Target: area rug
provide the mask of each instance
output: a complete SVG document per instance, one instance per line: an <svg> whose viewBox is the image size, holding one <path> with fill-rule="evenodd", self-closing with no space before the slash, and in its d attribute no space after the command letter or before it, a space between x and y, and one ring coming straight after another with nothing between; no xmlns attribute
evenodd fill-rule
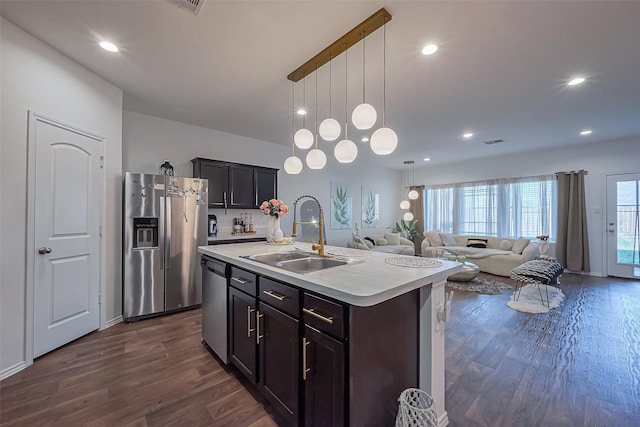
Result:
<svg viewBox="0 0 640 427"><path fill-rule="evenodd" d="M539 291L537 285L529 284L522 288L518 297L518 300L514 300L514 294L507 303L508 307L521 312L537 314L546 313L551 309L554 309L560 306L560 304L564 298L564 295L561 290L555 287L546 285L540 285ZM546 306L547 290L549 297L549 307ZM544 305L543 303L540 294L541 292L544 299Z"/></svg>
<svg viewBox="0 0 640 427"><path fill-rule="evenodd" d="M454 289L467 291L471 291L484 294L495 295L500 294L504 291L508 290L512 290L512 286L501 282L479 278L475 278L470 281L466 282L447 281L446 286Z"/></svg>

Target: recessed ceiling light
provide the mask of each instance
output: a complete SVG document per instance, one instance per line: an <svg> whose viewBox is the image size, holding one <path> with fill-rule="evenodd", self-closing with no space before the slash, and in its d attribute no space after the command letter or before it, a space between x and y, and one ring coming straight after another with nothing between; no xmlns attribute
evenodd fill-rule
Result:
<svg viewBox="0 0 640 427"><path fill-rule="evenodd" d="M467 138L467 139L472 137L474 134L470 132L466 132L468 133L464 133L463 136L462 134L463 138Z"/></svg>
<svg viewBox="0 0 640 427"><path fill-rule="evenodd" d="M305 115L307 114L306 110L302 109L298 109L300 110L297 110L297 114L303 116L301 115Z"/></svg>
<svg viewBox="0 0 640 427"><path fill-rule="evenodd" d="M424 158L423 160L426 162L432 160L429 158Z"/></svg>
<svg viewBox="0 0 640 427"><path fill-rule="evenodd" d="M110 42L106 41L101 41L99 44L102 48L110 52L117 52L119 51L118 47L114 44Z"/></svg>
<svg viewBox="0 0 640 427"><path fill-rule="evenodd" d="M369 140L369 137L365 136L361 138L361 141L364 142L369 142L370 138Z"/></svg>
<svg viewBox="0 0 640 427"><path fill-rule="evenodd" d="M568 83L569 86L573 86L578 85L584 82L585 80L585 78L581 77L576 77L572 79L568 82Z"/></svg>
<svg viewBox="0 0 640 427"><path fill-rule="evenodd" d="M433 54L438 50L438 46L434 44L429 44L424 47L423 47L422 51L421 51L423 55L429 55Z"/></svg>
<svg viewBox="0 0 640 427"><path fill-rule="evenodd" d="M580 132L580 135L588 135L592 133L592 130L587 130L589 129L585 130L584 130Z"/></svg>

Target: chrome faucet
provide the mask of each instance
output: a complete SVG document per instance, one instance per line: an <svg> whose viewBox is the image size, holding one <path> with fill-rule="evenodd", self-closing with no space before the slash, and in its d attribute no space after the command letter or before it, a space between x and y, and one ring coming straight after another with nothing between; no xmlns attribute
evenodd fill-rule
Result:
<svg viewBox="0 0 640 427"><path fill-rule="evenodd" d="M296 210L298 201L304 198L310 198L315 201L318 206L319 212L319 218L318 225L319 231L318 244L312 244L312 250L318 250L318 255L322 257L325 256L324 250L323 231L323 210L318 200L314 197L310 195L302 195L295 200L293 204L293 214L294 212L293 223L292 238L297 237L297 224L316 224L312 222L300 222L296 221Z"/></svg>

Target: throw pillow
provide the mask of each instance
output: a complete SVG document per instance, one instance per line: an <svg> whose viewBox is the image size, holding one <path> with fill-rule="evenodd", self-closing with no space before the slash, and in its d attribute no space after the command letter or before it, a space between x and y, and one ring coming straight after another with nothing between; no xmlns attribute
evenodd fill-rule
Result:
<svg viewBox="0 0 640 427"><path fill-rule="evenodd" d="M384 239L387 240L388 244L391 245L399 245L400 243L400 235L398 234L393 234L387 233L384 235Z"/></svg>
<svg viewBox="0 0 640 427"><path fill-rule="evenodd" d="M478 239L472 238L467 240L467 247L482 248L486 248L487 246L488 239Z"/></svg>
<svg viewBox="0 0 640 427"><path fill-rule="evenodd" d="M365 237L364 239L365 241L369 241L371 244L371 246L375 245L375 241L370 237Z"/></svg>
<svg viewBox="0 0 640 427"><path fill-rule="evenodd" d="M439 232L437 231L428 231L423 233L425 237L428 241L431 247L432 246L443 246L443 242Z"/></svg>
<svg viewBox="0 0 640 427"><path fill-rule="evenodd" d="M368 245L367 245L365 240L364 240L359 236L353 236L353 241L358 245L356 245L358 249L369 249Z"/></svg>
<svg viewBox="0 0 640 427"><path fill-rule="evenodd" d="M523 250L529 245L530 241L530 240L523 237L519 237L513 244L512 247L512 251L517 254L522 254Z"/></svg>
<svg viewBox="0 0 640 427"><path fill-rule="evenodd" d="M365 241L366 246L370 249L372 249L374 245L375 244L371 241L365 238L364 243Z"/></svg>
<svg viewBox="0 0 640 427"><path fill-rule="evenodd" d="M388 241L385 239L381 237L377 237L376 239L375 237L375 245L378 246L384 246L388 245Z"/></svg>
<svg viewBox="0 0 640 427"><path fill-rule="evenodd" d="M444 233L441 233L440 235L444 246L457 246L457 243L454 238L453 235Z"/></svg>
<svg viewBox="0 0 640 427"><path fill-rule="evenodd" d="M507 239L500 241L499 245L500 249L505 250L507 251L512 249L512 242L509 240L505 240Z"/></svg>

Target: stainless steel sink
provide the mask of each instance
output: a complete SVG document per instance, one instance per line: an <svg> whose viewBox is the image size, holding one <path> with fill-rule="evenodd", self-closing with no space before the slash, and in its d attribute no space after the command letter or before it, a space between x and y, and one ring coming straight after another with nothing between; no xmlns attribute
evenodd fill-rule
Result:
<svg viewBox="0 0 640 427"><path fill-rule="evenodd" d="M303 258L307 258L311 255L305 252L293 251L286 252L280 252L268 253L245 256L243 257L255 261L271 265L275 265L280 262L294 260Z"/></svg>
<svg viewBox="0 0 640 427"><path fill-rule="evenodd" d="M276 264L276 266L285 270L301 274L303 274L325 269L344 265L348 264L348 261L329 258L309 257L290 261L280 262Z"/></svg>
<svg viewBox="0 0 640 427"><path fill-rule="evenodd" d="M294 251L267 253L242 256L244 258L300 274L304 274L335 267L351 264L356 264L363 261L356 260L319 257L303 251Z"/></svg>

